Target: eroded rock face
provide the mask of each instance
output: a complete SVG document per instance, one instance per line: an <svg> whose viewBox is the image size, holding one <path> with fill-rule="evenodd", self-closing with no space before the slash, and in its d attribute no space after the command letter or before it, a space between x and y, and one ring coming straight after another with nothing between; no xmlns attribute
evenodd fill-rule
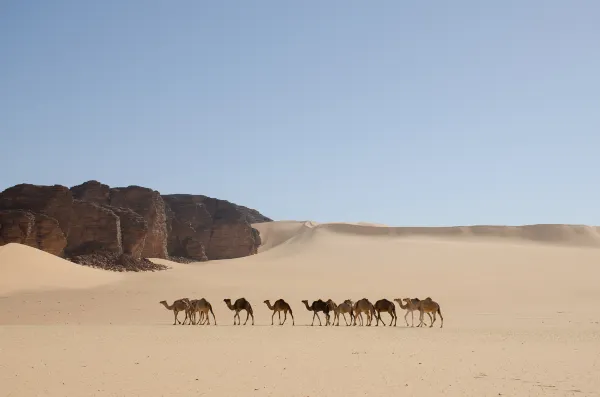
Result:
<svg viewBox="0 0 600 397"><path fill-rule="evenodd" d="M3 245L11 243L16 243L25 244L32 233L35 225L35 216L29 212L21 210L4 210L0 212L0 245Z"/></svg>
<svg viewBox="0 0 600 397"><path fill-rule="evenodd" d="M255 253L258 247L254 238L253 228L246 222L229 222L221 220L214 223L213 225L211 238L207 252L208 259L226 259L242 257L251 255Z"/></svg>
<svg viewBox="0 0 600 397"><path fill-rule="evenodd" d="M143 217L147 223L148 230L144 246L142 250L142 256L148 258L167 258L167 226L165 210L165 205L161 196L158 192L151 189L135 186L110 189L110 205L114 207L119 207L128 208L132 210Z"/></svg>
<svg viewBox="0 0 600 397"><path fill-rule="evenodd" d="M148 231L148 227L147 223L143 217L130 209L110 206L104 206L108 209L115 213L120 218L121 238L123 253L131 256L135 259L141 259Z"/></svg>
<svg viewBox="0 0 600 397"><path fill-rule="evenodd" d="M89 181L69 189L61 185L43 186L20 184L0 192L0 245L15 242L29 245L60 256L93 258L97 253L112 258L127 258L138 263L143 258L167 258L171 256L183 261L190 259L197 261L236 258L256 253L260 242L259 232L251 227L251 223L266 222L271 220L254 210L225 201L199 195L169 195L163 196L151 189L135 186L112 189L97 181Z"/></svg>
<svg viewBox="0 0 600 397"><path fill-rule="evenodd" d="M180 194L176 195L163 195L167 207L169 234L169 255L180 257L197 258L203 248L208 259L228 259L246 256L255 253L260 243L260 237L258 231L252 228L248 220L248 214L243 208L227 201L215 199L200 195L191 195Z"/></svg>
<svg viewBox="0 0 600 397"><path fill-rule="evenodd" d="M88 254L94 252L110 252L119 254L123 253L120 218L112 211L95 203L78 200L74 200L73 205L73 213L71 219L70 230L66 252L68 256L81 255Z"/></svg>
<svg viewBox="0 0 600 397"><path fill-rule="evenodd" d="M69 227L72 210L73 199L71 191L66 187L61 185L45 186L26 184L19 184L3 191L0 195L0 210L20 209L49 216L57 220L60 227L64 235L68 236L69 232Z"/></svg>
<svg viewBox="0 0 600 397"><path fill-rule="evenodd" d="M167 220L169 233L168 242L168 252L170 256L189 258L202 261L207 260L206 249L210 240L212 224L212 218L203 204L201 197L190 195L167 195L162 197L166 204Z"/></svg>
<svg viewBox="0 0 600 397"><path fill-rule="evenodd" d="M57 220L46 215L22 210L5 210L0 212L0 245L11 243L17 243L27 245L50 253L59 256L63 256L67 242Z"/></svg>
<svg viewBox="0 0 600 397"><path fill-rule="evenodd" d="M79 185L71 187L71 191L74 199L86 201L102 205L108 205L110 201L110 187L95 180L91 180Z"/></svg>

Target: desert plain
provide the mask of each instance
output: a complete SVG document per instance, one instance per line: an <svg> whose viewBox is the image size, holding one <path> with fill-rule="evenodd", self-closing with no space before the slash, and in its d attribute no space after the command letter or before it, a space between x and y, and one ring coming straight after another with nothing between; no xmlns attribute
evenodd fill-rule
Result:
<svg viewBox="0 0 600 397"><path fill-rule="evenodd" d="M0 396L347 396L600 396L600 237L599 228L567 225L540 225L533 227L392 228L384 225L279 221L252 225L260 231L263 243L258 254L243 258L185 264L153 259L172 268L158 272L118 273L81 266L27 246L10 244L0 247ZM361 299L429 297L440 303L445 327L421 328L407 326L403 311L396 304L397 326L389 326L390 316L381 315L387 326L346 326L342 318L339 326L311 326L312 315L300 301ZM173 325L173 314L158 303L185 297L207 299L213 306L218 325ZM252 302L256 325L233 326L233 315L222 299L243 297ZM295 322L271 326L271 312L262 301L283 298L292 306Z"/></svg>

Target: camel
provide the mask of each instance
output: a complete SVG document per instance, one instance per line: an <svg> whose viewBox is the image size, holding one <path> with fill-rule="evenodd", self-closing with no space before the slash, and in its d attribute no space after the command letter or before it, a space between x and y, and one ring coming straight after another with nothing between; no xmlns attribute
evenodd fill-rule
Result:
<svg viewBox="0 0 600 397"><path fill-rule="evenodd" d="M326 302L320 299L316 300L318 301L313 301L312 305L310 306L308 305L308 301L306 300L302 300L302 304L303 302L308 310L314 312L313 317L313 321L311 325L312 327L314 324L315 315L319 320L320 326L322 325L320 318L318 314L319 311L323 312L328 320L329 318L329 313L330 309ZM329 321L326 322L329 323Z"/></svg>
<svg viewBox="0 0 600 397"><path fill-rule="evenodd" d="M353 325L356 325L356 318L360 316L361 326L364 325L363 319L362 317L362 313L366 313L367 319L367 325L370 326L372 322L372 319L375 314L375 310L373 305L367 298L363 298L356 302L353 307L354 315L354 320Z"/></svg>
<svg viewBox="0 0 600 397"><path fill-rule="evenodd" d="M420 302L422 302L417 298L406 298L402 299L398 298L393 300L398 303L402 310L406 310L405 316L404 316L407 327L409 326L407 319L408 314L410 313L412 317L412 323L411 327L414 327L414 311L419 311ZM431 322L432 320L431 316L428 312L429 317ZM406 303L404 306L402 303L404 300Z"/></svg>
<svg viewBox="0 0 600 397"><path fill-rule="evenodd" d="M429 327L431 328L436 320L436 314L440 314L439 315L441 319L441 323L440 328L444 327L443 326L443 318L439 304L431 299L429 296L425 300L421 300L419 305L420 317L420 324L416 327L421 327L424 323L423 318L424 320L424 313L427 313L431 317L430 313L433 313L433 318Z"/></svg>
<svg viewBox="0 0 600 397"><path fill-rule="evenodd" d="M163 305L167 310L171 310L174 312L174 316L175 320L173 325L179 324L184 324L188 317L187 309L188 309L190 304L189 299L183 298L174 301L172 305L168 305L165 300L158 302ZM183 311L186 315L186 317L183 323L178 319L178 314Z"/></svg>
<svg viewBox="0 0 600 397"><path fill-rule="evenodd" d="M393 322L395 327L396 325L397 317L396 313L396 309L394 303L386 299L381 299L376 302L374 306L376 320L377 320L376 327L380 320L385 327L386 323L381 319L381 312L388 312L392 318L389 325L391 326Z"/></svg>
<svg viewBox="0 0 600 397"><path fill-rule="evenodd" d="M329 311L329 312L333 312L335 314L335 310L336 310L338 306L332 299L328 299L326 302L327 307L328 305ZM333 321L330 321L330 315L328 315L326 319L326 326L331 324L333 327L334 323ZM334 317L335 320L335 315Z"/></svg>
<svg viewBox="0 0 600 397"><path fill-rule="evenodd" d="M212 309L212 306L206 299L202 298L198 300L194 300L190 301L190 305L189 309L190 315L190 323L203 325L204 324L203 317L206 316L206 321L208 325L210 325L209 312L213 315L214 325L217 325L216 319L214 313ZM197 323L195 321L195 315L197 311L199 314L199 318Z"/></svg>
<svg viewBox="0 0 600 397"><path fill-rule="evenodd" d="M336 326L339 326L339 315L342 314L347 326L352 323L353 318L353 302L348 299L339 305L335 305L333 301L328 300L327 304L333 303L334 307L333 311L334 313L334 317L332 324L333 326L337 318L337 322ZM348 322L345 315L346 313L350 313L350 324Z"/></svg>
<svg viewBox="0 0 600 397"><path fill-rule="evenodd" d="M287 312L289 312L292 318L293 326L295 323L293 315L292 310L289 304L282 299L277 299L272 307L271 303L270 305L270 300L265 300L264 302L268 307L269 309L273 311L272 318L272 324L274 326L273 321L275 313L279 313L279 325L283 325L287 319ZM284 319L282 324L281 320L281 314L282 310L284 313Z"/></svg>
<svg viewBox="0 0 600 397"><path fill-rule="evenodd" d="M235 311L234 318L234 325L236 325L235 319L238 318L238 322L237 326L241 324L241 320L239 314L240 310L246 310L247 314L247 318L244 324L245 326L250 316L252 317L252 325L254 325L254 321L253 310L250 304L246 299L242 297L236 300L232 306L230 299L223 299L227 306L230 310Z"/></svg>

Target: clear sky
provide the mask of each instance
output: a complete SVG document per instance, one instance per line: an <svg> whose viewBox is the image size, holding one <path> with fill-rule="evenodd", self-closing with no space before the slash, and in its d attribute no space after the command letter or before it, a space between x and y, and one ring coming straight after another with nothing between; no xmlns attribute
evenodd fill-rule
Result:
<svg viewBox="0 0 600 397"><path fill-rule="evenodd" d="M53 0L9 1L0 2L0 127L2 156L0 190L18 183L75 185L93 178L113 186L142 185L167 193L205 194L252 207L275 219L330 221L362 221L401 225L580 223L600 225L600 4L597 0L419 1L382 0L276 1Z"/></svg>

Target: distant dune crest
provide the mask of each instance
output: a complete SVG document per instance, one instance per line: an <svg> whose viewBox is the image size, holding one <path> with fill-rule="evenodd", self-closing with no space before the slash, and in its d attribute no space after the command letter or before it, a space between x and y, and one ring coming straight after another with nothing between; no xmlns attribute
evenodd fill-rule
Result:
<svg viewBox="0 0 600 397"><path fill-rule="evenodd" d="M468 226L438 227L393 227L362 222L358 223L319 223L312 221L275 221L275 222L252 224L261 233L263 244L259 249L260 253L284 243L306 238L307 234L318 231L325 231L340 234L370 237L384 236L393 237L421 237L444 238L490 238L504 241L508 240L578 246L600 247L600 227L584 225L552 224L539 224L516 226L478 225Z"/></svg>

